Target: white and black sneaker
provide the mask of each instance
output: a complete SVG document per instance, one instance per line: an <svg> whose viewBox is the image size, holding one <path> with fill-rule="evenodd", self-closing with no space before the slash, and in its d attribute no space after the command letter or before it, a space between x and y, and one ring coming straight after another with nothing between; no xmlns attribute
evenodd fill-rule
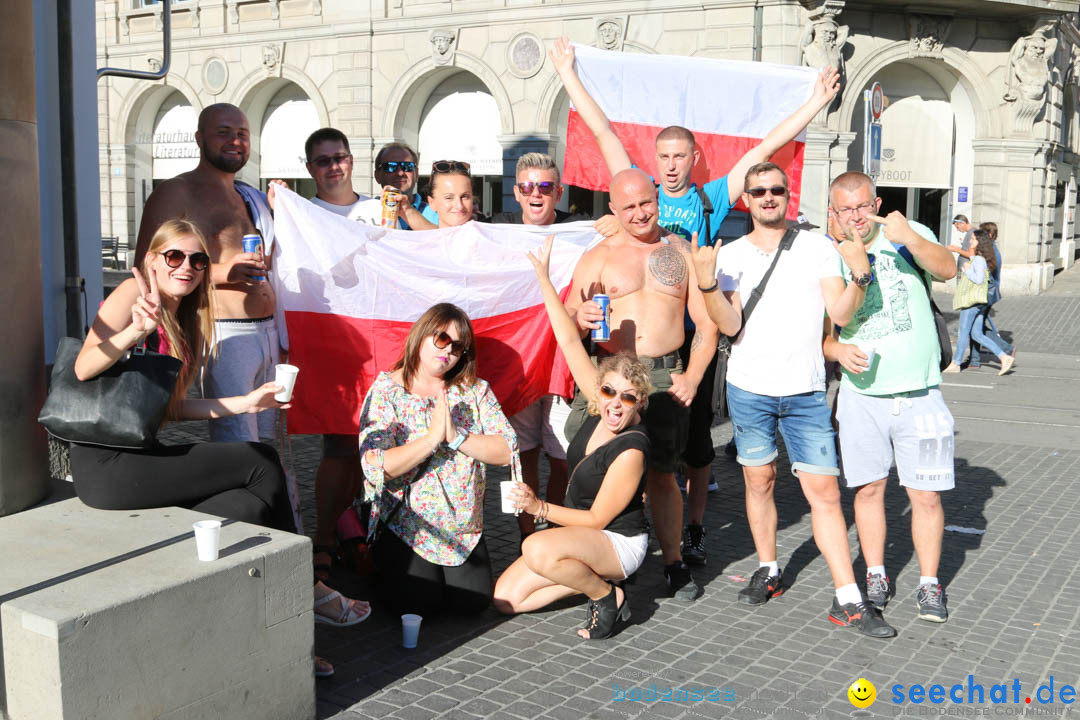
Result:
<svg viewBox="0 0 1080 720"><path fill-rule="evenodd" d="M924 620L939 623L947 622L948 616L945 593L941 584L931 584L927 583L919 586L917 593L917 600L919 611L918 618Z"/></svg>
<svg viewBox="0 0 1080 720"><path fill-rule="evenodd" d="M876 573L868 573L866 579L866 597L874 606L877 610L884 610L889 601L895 595L895 589L891 581L887 576Z"/></svg>

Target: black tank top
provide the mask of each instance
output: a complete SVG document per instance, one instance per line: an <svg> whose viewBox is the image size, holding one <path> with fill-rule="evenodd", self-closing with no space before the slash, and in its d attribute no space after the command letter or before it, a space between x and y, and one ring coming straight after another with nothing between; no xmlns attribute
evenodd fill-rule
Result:
<svg viewBox="0 0 1080 720"><path fill-rule="evenodd" d="M570 478L566 496L566 506L573 509L587 510L591 508L609 467L622 452L631 449L641 450L645 455L645 467L647 467L650 448L646 427L640 424L627 428L586 456L585 452L590 438L600 421L600 416L589 416L571 441L567 453ZM604 529L631 537L646 532L646 527L642 498L646 479L644 471L637 489L627 506Z"/></svg>

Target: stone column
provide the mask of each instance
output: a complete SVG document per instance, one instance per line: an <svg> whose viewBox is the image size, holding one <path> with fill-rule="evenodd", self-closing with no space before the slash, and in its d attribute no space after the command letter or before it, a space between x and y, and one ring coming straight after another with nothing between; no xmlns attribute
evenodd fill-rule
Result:
<svg viewBox="0 0 1080 720"><path fill-rule="evenodd" d="M839 134L824 127L812 125L807 132L804 150L804 164L802 177L800 210L812 224L817 225L822 233L827 231L827 221L828 187L832 178L840 174L843 170L833 172L832 153L840 141Z"/></svg>
<svg viewBox="0 0 1080 720"><path fill-rule="evenodd" d="M17 512L41 500L48 491L47 454L44 430L35 421L45 396L41 247L34 50L34 3L20 2L9 5L0 28L0 76L5 78L0 94L0 175L13 181L6 183L9 195L5 216L6 241L0 244L0 267L4 268L9 281L0 285L0 336L5 340L0 346L0 516Z"/></svg>

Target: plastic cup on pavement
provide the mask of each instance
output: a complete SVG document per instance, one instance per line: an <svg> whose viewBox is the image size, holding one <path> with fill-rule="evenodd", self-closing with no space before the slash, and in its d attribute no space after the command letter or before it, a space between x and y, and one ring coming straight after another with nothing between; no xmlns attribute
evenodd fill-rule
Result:
<svg viewBox="0 0 1080 720"><path fill-rule="evenodd" d="M514 505L514 499L511 493L515 484L513 481L500 481L501 509L502 513L509 513L513 514L518 512Z"/></svg>
<svg viewBox="0 0 1080 720"><path fill-rule="evenodd" d="M193 523L199 561L216 561L219 555L221 522L217 520L204 520Z"/></svg>
<svg viewBox="0 0 1080 720"><path fill-rule="evenodd" d="M289 402L292 397L294 387L299 370L296 366L285 364L279 364L275 366L275 383L283 388L274 395L275 400L279 402Z"/></svg>
<svg viewBox="0 0 1080 720"><path fill-rule="evenodd" d="M417 647L418 635L422 620L422 616L415 614L403 614L401 617L402 621L403 643L403 647L411 649Z"/></svg>

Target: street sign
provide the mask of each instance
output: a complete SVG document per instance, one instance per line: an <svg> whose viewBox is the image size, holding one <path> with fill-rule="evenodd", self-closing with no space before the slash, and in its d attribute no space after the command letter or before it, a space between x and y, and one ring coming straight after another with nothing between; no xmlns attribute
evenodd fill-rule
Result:
<svg viewBox="0 0 1080 720"><path fill-rule="evenodd" d="M958 189L958 195L957 202L962 203L968 203L968 186L960 186Z"/></svg>
<svg viewBox="0 0 1080 720"><path fill-rule="evenodd" d="M882 87L880 83L874 82L871 88L871 99L870 108L873 121L879 121L884 107L884 97Z"/></svg>
<svg viewBox="0 0 1080 720"><path fill-rule="evenodd" d="M882 126L880 123L874 122L870 124L868 160L867 165L867 174L873 177L880 175L881 170Z"/></svg>

